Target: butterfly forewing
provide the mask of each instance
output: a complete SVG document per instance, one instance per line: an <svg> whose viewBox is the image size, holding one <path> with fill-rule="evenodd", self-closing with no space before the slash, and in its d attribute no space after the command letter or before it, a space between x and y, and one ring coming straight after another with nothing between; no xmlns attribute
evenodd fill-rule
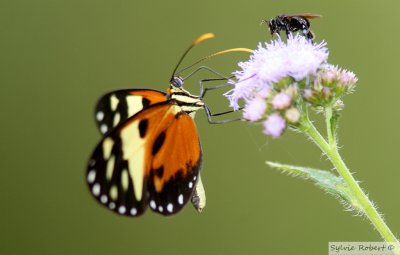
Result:
<svg viewBox="0 0 400 255"><path fill-rule="evenodd" d="M143 213L148 205L156 212L166 215L173 214L179 211L187 201L191 198L201 164L201 149L195 125L193 119L178 106L169 102L157 103L134 115L126 121L107 133L93 153L87 171L87 181L92 194L98 201L117 213L129 216L137 216Z"/></svg>
<svg viewBox="0 0 400 255"><path fill-rule="evenodd" d="M122 123L140 111L154 104L161 102L166 101L166 94L159 91L147 89L126 89L124 90L118 90L106 94L99 100L95 109L95 116L97 125L101 133L104 134L111 130L119 124Z"/></svg>

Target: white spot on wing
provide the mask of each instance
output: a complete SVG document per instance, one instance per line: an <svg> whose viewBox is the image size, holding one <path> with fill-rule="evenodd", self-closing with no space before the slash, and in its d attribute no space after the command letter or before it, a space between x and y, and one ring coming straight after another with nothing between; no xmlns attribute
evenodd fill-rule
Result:
<svg viewBox="0 0 400 255"><path fill-rule="evenodd" d="M173 212L173 204L171 203L170 202L167 206L167 211L171 213Z"/></svg>
<svg viewBox="0 0 400 255"><path fill-rule="evenodd" d="M130 213L132 215L136 215L137 213L137 209L135 208L131 208Z"/></svg>
<svg viewBox="0 0 400 255"><path fill-rule="evenodd" d="M100 184L97 183L93 185L92 190L93 195L96 196L100 195Z"/></svg>
<svg viewBox="0 0 400 255"><path fill-rule="evenodd" d="M193 186L193 183L191 182L190 183L189 181L188 186L190 190Z"/></svg>
<svg viewBox="0 0 400 255"><path fill-rule="evenodd" d="M161 206L158 207L159 212L163 212L163 207Z"/></svg>
<svg viewBox="0 0 400 255"><path fill-rule="evenodd" d="M181 206L183 203L183 194L180 194L178 197L178 202Z"/></svg>
<svg viewBox="0 0 400 255"><path fill-rule="evenodd" d="M197 178L197 176L194 176L193 179L194 182Z"/></svg>
<svg viewBox="0 0 400 255"><path fill-rule="evenodd" d="M104 113L102 111L98 111L100 112L97 112L96 117L97 121L102 121L104 118Z"/></svg>
<svg viewBox="0 0 400 255"><path fill-rule="evenodd" d="M89 171L87 178L88 183L90 183L90 184L94 182L96 177L96 171L93 169Z"/></svg>
<svg viewBox="0 0 400 255"><path fill-rule="evenodd" d="M109 204L109 208L113 210L113 208L114 210L116 206L114 202L110 202Z"/></svg>
<svg viewBox="0 0 400 255"><path fill-rule="evenodd" d="M105 134L108 130L108 128L106 124L102 124L100 127L100 129L101 133Z"/></svg>
<svg viewBox="0 0 400 255"><path fill-rule="evenodd" d="M156 208L156 204L154 200L151 200L150 202L150 206L153 210L154 209Z"/></svg>
<svg viewBox="0 0 400 255"><path fill-rule="evenodd" d="M118 208L118 212L121 214L125 214L126 210L126 207L125 206L121 206Z"/></svg>
<svg viewBox="0 0 400 255"><path fill-rule="evenodd" d="M101 203L106 204L108 201L108 197L107 196L103 194L100 198Z"/></svg>

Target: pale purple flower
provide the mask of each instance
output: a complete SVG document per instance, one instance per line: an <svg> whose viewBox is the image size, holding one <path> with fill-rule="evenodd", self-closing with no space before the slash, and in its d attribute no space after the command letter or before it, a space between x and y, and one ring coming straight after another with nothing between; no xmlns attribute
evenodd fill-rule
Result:
<svg viewBox="0 0 400 255"><path fill-rule="evenodd" d="M286 127L286 124L285 119L281 117L278 113L272 113L266 120L263 124L264 128L264 133L273 137L274 138L279 138L282 134Z"/></svg>
<svg viewBox="0 0 400 255"><path fill-rule="evenodd" d="M343 70L339 78L340 83L341 83L346 86L355 84L358 80L358 79L354 73L350 71L346 70Z"/></svg>
<svg viewBox="0 0 400 255"><path fill-rule="evenodd" d="M243 118L252 122L254 122L260 120L266 112L267 106L266 108L266 103L264 99L260 97L256 97L246 104L245 108L244 109Z"/></svg>
<svg viewBox="0 0 400 255"><path fill-rule="evenodd" d="M268 98L270 96L271 90L272 88L268 86L264 86L264 87L258 90L257 92L257 96L263 98Z"/></svg>
<svg viewBox="0 0 400 255"><path fill-rule="evenodd" d="M327 61L328 53L325 42L316 44L307 39L302 36L296 35L295 37L289 36L286 43L279 38L269 43L265 43L265 47L260 43L257 48L253 53L248 61L239 63L241 70L234 72L237 81L229 81L236 87L224 95L230 100L230 104L236 111L239 107L238 100L243 99L249 102L259 91L270 90L274 84L286 77L290 77L297 81L302 80L312 74L316 73L318 68Z"/></svg>
<svg viewBox="0 0 400 255"><path fill-rule="evenodd" d="M338 67L330 64L327 64L323 66L320 77L323 83L327 83L338 82L342 85L346 86L355 84L358 80L356 76L353 72Z"/></svg>
<svg viewBox="0 0 400 255"><path fill-rule="evenodd" d="M294 38L290 36L287 42L287 46L286 48L289 68L288 69L288 75L292 77L297 81L301 80L305 78L311 74L315 74L317 70L322 64L326 62L329 54L325 42L323 42L316 44L302 36L297 35Z"/></svg>
<svg viewBox="0 0 400 255"><path fill-rule="evenodd" d="M332 83L337 77L337 71L335 69L329 68L329 70L328 68L324 74L323 74L321 78L324 82L325 83Z"/></svg>
<svg viewBox="0 0 400 255"><path fill-rule="evenodd" d="M273 108L279 110L284 109L290 106L291 102L291 97L287 94L282 92L275 95L272 100L272 104Z"/></svg>

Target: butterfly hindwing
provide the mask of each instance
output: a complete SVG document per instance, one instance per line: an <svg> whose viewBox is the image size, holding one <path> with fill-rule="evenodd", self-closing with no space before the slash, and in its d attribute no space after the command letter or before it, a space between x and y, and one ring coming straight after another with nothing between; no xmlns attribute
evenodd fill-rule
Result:
<svg viewBox="0 0 400 255"><path fill-rule="evenodd" d="M150 195L149 207L154 211L165 215L174 214L181 210L188 200L190 200L199 177L199 171L201 167L201 148L195 124L192 118L187 114L183 112L179 112L172 116L172 121L166 130L161 124L159 129L153 137L152 148L150 148L153 158L151 161L148 188ZM173 107L179 109L178 105ZM172 112L176 112L175 108Z"/></svg>
<svg viewBox="0 0 400 255"><path fill-rule="evenodd" d="M97 125L101 133L104 134L140 111L154 104L161 102L166 101L166 94L157 90L145 89L124 89L111 92L104 95L99 100L95 109L95 117Z"/></svg>
<svg viewBox="0 0 400 255"><path fill-rule="evenodd" d="M89 162L87 173L87 182L94 197L100 202L116 213L129 216L137 216L142 214L149 205L154 211L166 215L177 213L191 197L198 177L201 161L201 148L193 119L178 106L166 101L150 106L134 115L123 123L108 132L96 148Z"/></svg>

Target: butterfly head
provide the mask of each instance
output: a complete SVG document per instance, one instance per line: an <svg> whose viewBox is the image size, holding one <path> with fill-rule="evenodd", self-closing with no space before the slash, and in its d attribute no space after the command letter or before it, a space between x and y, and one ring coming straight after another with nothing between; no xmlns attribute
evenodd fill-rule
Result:
<svg viewBox="0 0 400 255"><path fill-rule="evenodd" d="M179 76L174 76L170 79L170 83L173 87L180 88L183 86L184 82L183 78Z"/></svg>

